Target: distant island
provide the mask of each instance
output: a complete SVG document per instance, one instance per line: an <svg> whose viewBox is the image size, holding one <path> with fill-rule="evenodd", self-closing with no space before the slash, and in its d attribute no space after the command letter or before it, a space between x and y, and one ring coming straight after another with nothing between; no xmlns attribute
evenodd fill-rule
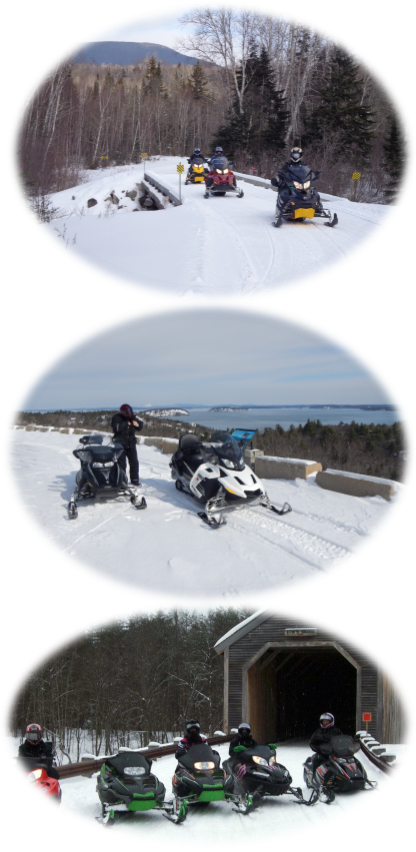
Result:
<svg viewBox="0 0 416 852"><path fill-rule="evenodd" d="M222 406L224 407L217 407L209 409L209 411L216 412L223 412L242 411L246 411L250 410L249 407L237 407L231 406L233 407Z"/></svg>
<svg viewBox="0 0 416 852"><path fill-rule="evenodd" d="M185 409L179 408L163 408L159 409L155 408L156 409L147 409L138 413L145 415L156 417L173 417L181 415L189 416L189 412Z"/></svg>

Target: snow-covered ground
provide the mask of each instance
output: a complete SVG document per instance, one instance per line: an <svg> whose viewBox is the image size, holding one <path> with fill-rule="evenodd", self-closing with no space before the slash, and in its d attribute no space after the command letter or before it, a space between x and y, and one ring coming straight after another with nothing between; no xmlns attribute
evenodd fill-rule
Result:
<svg viewBox="0 0 416 852"><path fill-rule="evenodd" d="M14 469L25 505L60 551L78 559L112 578L153 589L193 596L196 587L201 596L209 596L211 601L263 592L283 583L313 576L317 572L325 571L346 558L384 519L398 498L398 493L389 503L380 497L357 498L325 490L317 486L314 474L304 480L266 480L266 486L270 498L277 506L288 500L294 511L281 518L260 507L233 510L227 513L227 525L219 529L210 529L196 514L200 507L190 496L177 492L170 475L169 456L154 448L141 444L139 448L141 490L148 504L147 511L138 511L125 499L79 503L79 518L69 521L67 517L67 505L74 486L78 463L71 452L78 444L77 435L52 432L14 430L10 447Z"/></svg>
<svg viewBox="0 0 416 852"><path fill-rule="evenodd" d="M186 821L180 826L174 826L157 811L144 812L131 819L116 825L111 835L113 842L119 837L120 842L139 839L142 833L152 832L152 840L178 842L178 835L184 843L198 842L208 835L213 842L232 838L234 843L244 840L255 840L266 835L271 839L275 832L320 828L324 831L336 831L341 819L352 823L358 807L368 804L395 781L380 771L361 753L357 756L365 768L370 779L378 782L378 789L363 791L354 795L339 795L330 807L320 802L311 807L301 806L296 803L293 797L267 798L261 807L248 815L237 814L230 803L222 802L211 803L207 808L190 807ZM96 778L75 777L61 781L62 793L61 818L79 814L96 827L98 841L101 833L107 830L94 819L100 816L101 809L96 789ZM276 758L290 770L294 786L301 786L305 798L309 798L310 793L304 784L302 763L311 752L307 743L296 742L279 745ZM172 800L172 777L176 764L175 756L166 756L154 761L152 771L166 787L166 800ZM228 756L228 745L215 746L224 761Z"/></svg>
<svg viewBox="0 0 416 852"><path fill-rule="evenodd" d="M272 226L276 197L274 192L240 181L245 193L243 199L232 196L203 199L204 187L198 184L186 186L182 177L182 206L137 216L133 211L139 205L125 196L126 192L137 188L143 177L143 165L85 172L87 182L51 196L53 207L59 208L61 217L44 226L72 252L76 253L107 271L141 285L162 288L174 294L193 294L211 296L243 294L281 285L315 272L335 261L339 261L362 240L372 235L387 215L387 206L351 202L347 199L322 194L323 204L338 214L339 225L332 229L325 227L323 219L284 224L277 232ZM179 180L176 168L180 158L162 157L147 163L146 171L178 194ZM121 209L105 200L112 190L119 197ZM87 200L94 197L98 204L88 209Z"/></svg>

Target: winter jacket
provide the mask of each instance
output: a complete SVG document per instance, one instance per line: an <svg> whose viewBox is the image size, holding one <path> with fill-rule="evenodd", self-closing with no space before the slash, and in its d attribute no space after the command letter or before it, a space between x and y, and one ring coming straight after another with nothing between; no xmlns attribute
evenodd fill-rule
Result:
<svg viewBox="0 0 416 852"><path fill-rule="evenodd" d="M247 748L254 748L259 744L254 740L252 736L243 739L238 733L231 741L229 747L229 755L234 758L238 756L234 752L234 748L241 745Z"/></svg>
<svg viewBox="0 0 416 852"><path fill-rule="evenodd" d="M310 748L314 751L318 753L320 752L320 746L325 743L329 743L332 738L336 736L342 735L342 731L338 728L332 727L324 729L319 727L313 734L310 740Z"/></svg>
<svg viewBox="0 0 416 852"><path fill-rule="evenodd" d="M39 743L35 744L30 743L25 740L19 747L18 754L18 758L24 762L27 758L27 764L29 768L33 768L33 760L37 760L46 766L49 771L54 766L54 759L56 755L53 744L52 742L46 742L42 740Z"/></svg>
<svg viewBox="0 0 416 852"><path fill-rule="evenodd" d="M201 154L203 153L197 154L193 153L188 159L188 163L192 165L192 162L193 164L194 160L199 159L205 160L206 158Z"/></svg>
<svg viewBox="0 0 416 852"><path fill-rule="evenodd" d="M195 737L187 736L183 737L178 744L177 750L175 753L175 757L178 761L192 746L200 744L208 744L207 740L204 736L200 735L193 736Z"/></svg>
<svg viewBox="0 0 416 852"><path fill-rule="evenodd" d="M138 427L134 426L131 420L128 419L119 413L118 413L113 416L111 423L113 431L113 439L127 450L136 445L135 434L143 429L143 421L139 420L139 417L134 419L139 423Z"/></svg>

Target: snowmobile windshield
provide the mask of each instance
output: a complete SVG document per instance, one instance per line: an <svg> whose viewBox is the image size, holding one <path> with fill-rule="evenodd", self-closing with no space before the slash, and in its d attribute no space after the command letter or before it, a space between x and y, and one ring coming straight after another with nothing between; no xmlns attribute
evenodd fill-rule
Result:
<svg viewBox="0 0 416 852"><path fill-rule="evenodd" d="M148 761L146 759L142 754L134 752L122 752L113 757L110 758L105 761L107 767L114 769L119 774L134 775L136 769L138 775L148 774L150 769Z"/></svg>
<svg viewBox="0 0 416 852"><path fill-rule="evenodd" d="M213 169L223 172L230 168L228 159L222 155L214 157L212 161L212 165Z"/></svg>
<svg viewBox="0 0 416 852"><path fill-rule="evenodd" d="M179 760L180 764L185 768L191 771L205 771L212 770L219 765L219 759L218 755L215 755L208 744L196 744L189 749Z"/></svg>
<svg viewBox="0 0 416 852"><path fill-rule="evenodd" d="M244 469L245 465L241 448L235 439L229 434L225 432L215 432L211 437L211 443L214 445L213 448L218 456L225 465L225 466L241 470Z"/></svg>
<svg viewBox="0 0 416 852"><path fill-rule="evenodd" d="M357 753L360 749L360 743L349 736L340 735L331 738L330 745L332 753L339 757L347 757Z"/></svg>
<svg viewBox="0 0 416 852"><path fill-rule="evenodd" d="M204 161L203 158L198 156L199 157L195 157L191 162L191 165L195 165L199 166L203 165Z"/></svg>
<svg viewBox="0 0 416 852"><path fill-rule="evenodd" d="M286 181L291 182L302 184L309 182L316 179L321 173L321 171L314 171L307 165L300 165L296 166L291 166L288 172L286 172Z"/></svg>
<svg viewBox="0 0 416 852"><path fill-rule="evenodd" d="M254 758L260 758L268 764L274 753L268 745L259 745L255 747L238 753L238 757L239 761L246 763L257 762Z"/></svg>

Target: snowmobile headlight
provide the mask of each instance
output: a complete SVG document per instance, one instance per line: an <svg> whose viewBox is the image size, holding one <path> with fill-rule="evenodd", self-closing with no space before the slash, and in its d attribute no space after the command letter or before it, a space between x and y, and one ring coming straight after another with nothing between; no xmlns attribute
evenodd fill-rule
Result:
<svg viewBox="0 0 416 852"><path fill-rule="evenodd" d="M235 469L235 464L233 461L226 459L222 459L222 463L223 463L225 467Z"/></svg>
<svg viewBox="0 0 416 852"><path fill-rule="evenodd" d="M135 767L131 766L133 767L126 767L124 770L124 774L128 775L129 776L139 776L144 775L146 771L144 767Z"/></svg>
<svg viewBox="0 0 416 852"><path fill-rule="evenodd" d="M310 181L306 181L303 185L304 190L306 190L310 188Z"/></svg>
<svg viewBox="0 0 416 852"><path fill-rule="evenodd" d="M223 174L227 174L229 173L229 169L224 169L223 172Z"/></svg>
<svg viewBox="0 0 416 852"><path fill-rule="evenodd" d="M257 755L253 755L253 760L256 764L265 765L267 766L267 760Z"/></svg>
<svg viewBox="0 0 416 852"><path fill-rule="evenodd" d="M219 169L216 169L216 172L219 174L223 174L223 171Z"/></svg>
<svg viewBox="0 0 416 852"><path fill-rule="evenodd" d="M36 781L40 779L42 775L42 769L39 768L34 770L27 775L27 780L32 782Z"/></svg>
<svg viewBox="0 0 416 852"><path fill-rule="evenodd" d="M294 185L297 190L306 190L310 188L310 181L306 181L305 183L302 183L294 181Z"/></svg>
<svg viewBox="0 0 416 852"><path fill-rule="evenodd" d="M273 765L276 764L276 758L277 757L273 756L269 759L269 765Z"/></svg>
<svg viewBox="0 0 416 852"><path fill-rule="evenodd" d="M214 769L216 764L212 761L204 761L202 762L196 762L194 765L194 769L197 770L207 770Z"/></svg>

